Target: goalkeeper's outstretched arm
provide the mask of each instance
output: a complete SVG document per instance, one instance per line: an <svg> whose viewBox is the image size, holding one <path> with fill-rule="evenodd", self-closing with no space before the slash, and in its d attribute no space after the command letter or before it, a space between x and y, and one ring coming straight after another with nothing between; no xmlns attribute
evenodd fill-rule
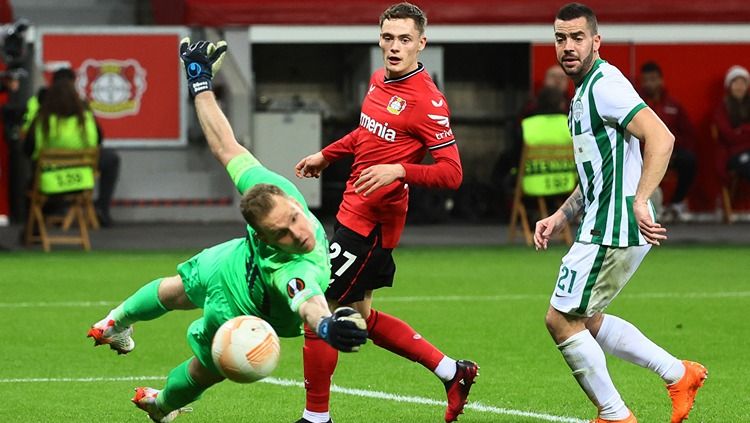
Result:
<svg viewBox="0 0 750 423"><path fill-rule="evenodd" d="M301 317L310 328L316 332L318 336L339 351L348 352L354 352L359 351L361 345L365 344L368 335L366 322L357 311L349 307L340 307L331 314L326 300L323 295L315 295L301 304L298 311Z"/></svg>
<svg viewBox="0 0 750 423"><path fill-rule="evenodd" d="M194 100L199 121L213 155L214 155L224 167L235 157L241 154L248 154L247 150L237 142L231 127L226 117L219 107L212 91L212 80L214 75L220 68L227 49L226 42L220 41L216 44L206 41L198 41L191 44L189 37L180 41L179 56L184 65L190 95Z"/></svg>
<svg viewBox="0 0 750 423"><path fill-rule="evenodd" d="M248 150L237 142L232 129L226 117L219 107L212 91L205 91L196 95L194 101L198 118L205 137L212 153L224 167L235 157L241 154L248 154Z"/></svg>

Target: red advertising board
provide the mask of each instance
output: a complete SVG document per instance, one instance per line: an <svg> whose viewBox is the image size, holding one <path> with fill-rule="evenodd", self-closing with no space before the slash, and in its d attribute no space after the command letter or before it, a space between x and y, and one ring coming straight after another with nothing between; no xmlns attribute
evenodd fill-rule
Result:
<svg viewBox="0 0 750 423"><path fill-rule="evenodd" d="M179 40L184 34L180 29L152 30L118 30L103 29L82 32L54 31L40 31L40 61L47 74L62 66L70 66L77 74L76 86L80 94L87 99L103 131L106 143L119 146L154 146L183 145L186 141L184 111L185 89L177 53Z"/></svg>

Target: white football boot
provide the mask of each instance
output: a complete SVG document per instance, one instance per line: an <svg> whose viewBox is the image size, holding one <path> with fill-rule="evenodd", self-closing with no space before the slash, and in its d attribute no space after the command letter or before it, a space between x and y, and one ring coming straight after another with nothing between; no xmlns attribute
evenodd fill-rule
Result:
<svg viewBox="0 0 750 423"><path fill-rule="evenodd" d="M95 342L95 346L107 344L119 354L126 354L132 351L135 347L135 343L131 335L133 331L132 326L128 326L124 328L119 327L115 325L115 321L107 316L106 318L94 324L88 332L87 337L93 338Z"/></svg>
<svg viewBox="0 0 750 423"><path fill-rule="evenodd" d="M149 417L155 422L160 423L167 423L171 422L180 415L192 411L192 408L180 408L167 413L165 413L158 408L156 399L161 390L148 387L139 387L135 389L135 395L131 401L139 408L148 413Z"/></svg>

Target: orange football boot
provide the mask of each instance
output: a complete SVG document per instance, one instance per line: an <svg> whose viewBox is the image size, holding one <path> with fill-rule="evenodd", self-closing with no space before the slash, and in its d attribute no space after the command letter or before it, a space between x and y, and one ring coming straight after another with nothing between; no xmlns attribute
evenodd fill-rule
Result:
<svg viewBox="0 0 750 423"><path fill-rule="evenodd" d="M600 417L599 417L591 422L592 423L637 423L637 419L635 417L632 412L631 412L629 416L627 418L619 420L607 420Z"/></svg>
<svg viewBox="0 0 750 423"><path fill-rule="evenodd" d="M687 419L690 412L694 404L695 397L699 388L703 386L708 374L707 369L699 363L685 360L683 363L685 367L685 373L679 381L671 385L667 385L667 389L672 402L672 412L671 423L680 423Z"/></svg>

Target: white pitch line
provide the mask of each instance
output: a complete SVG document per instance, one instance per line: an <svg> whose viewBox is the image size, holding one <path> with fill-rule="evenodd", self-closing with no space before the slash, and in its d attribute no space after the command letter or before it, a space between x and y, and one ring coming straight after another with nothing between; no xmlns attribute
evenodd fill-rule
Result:
<svg viewBox="0 0 750 423"><path fill-rule="evenodd" d="M164 380L167 378L163 376L135 376L131 377L100 377L78 378L14 378L0 379L0 383L39 383L62 382L76 382L80 383L103 382L141 381L150 380Z"/></svg>
<svg viewBox="0 0 750 423"><path fill-rule="evenodd" d="M0 303L0 308L48 308L59 307L63 308L72 307L78 307L82 308L98 306L114 306L120 303L113 301L65 301L63 302L20 302L14 303L10 302L6 303Z"/></svg>
<svg viewBox="0 0 750 423"><path fill-rule="evenodd" d="M423 397L398 395L385 392L348 388L332 385L331 391L337 393L353 396L413 404L438 406L445 407L445 402ZM586 423L589 421L570 417L559 416L542 413L504 408L485 405L477 402L470 402L465 408L487 413L523 417L551 422L568 423ZM39 383L62 382L78 382L82 383L103 382L141 381L152 380L166 380L164 376L135 376L133 377L108 377L70 378L16 378L0 379L0 383ZM303 382L294 380L269 377L258 382L279 386L304 388Z"/></svg>
<svg viewBox="0 0 750 423"><path fill-rule="evenodd" d="M465 301L478 302L482 301L486 302L501 301L534 300L547 299L550 295L542 294L506 294L508 295L466 296L382 296L377 298L377 302L460 302ZM723 292L663 292L622 294L617 298L628 299L708 299L715 298L740 299L750 297L750 291L727 291ZM112 301L65 301L63 302L10 302L0 303L0 308L31 308L78 307L83 308L101 306L116 306L120 302Z"/></svg>
<svg viewBox="0 0 750 423"><path fill-rule="evenodd" d="M507 295L469 296L392 296L394 297L382 296L377 298L377 302L426 302L439 301L446 302L469 301L494 301L517 300L528 300L547 299L551 295L541 294L509 294ZM745 298L750 297L750 291L730 291L726 292L698 292L672 293L664 292L623 294L617 298L630 299L655 299L674 298L697 299L722 298Z"/></svg>

